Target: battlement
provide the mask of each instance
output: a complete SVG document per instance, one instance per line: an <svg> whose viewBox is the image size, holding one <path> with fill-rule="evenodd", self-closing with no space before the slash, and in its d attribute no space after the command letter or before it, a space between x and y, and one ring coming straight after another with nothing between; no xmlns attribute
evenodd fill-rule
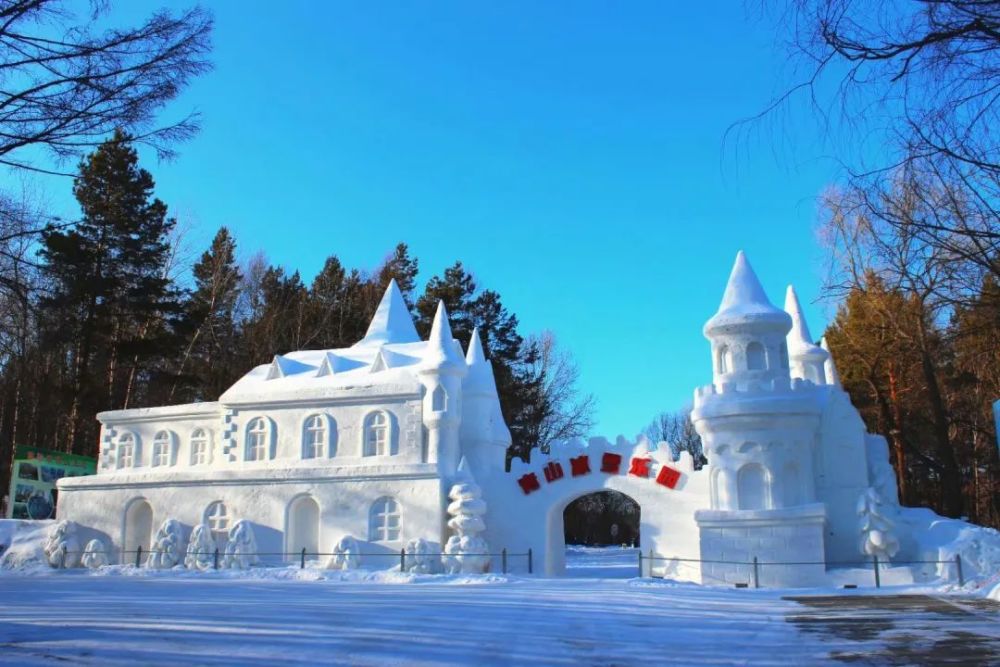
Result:
<svg viewBox="0 0 1000 667"><path fill-rule="evenodd" d="M701 386L696 388L694 394L695 407L702 402L713 400L718 397L729 396L762 397L813 391L818 386L810 380L799 378L778 377L768 380L750 380L739 382L726 382Z"/></svg>
<svg viewBox="0 0 1000 667"><path fill-rule="evenodd" d="M623 461L627 461L633 458L648 458L660 465L669 465L684 473L690 474L696 472L692 455L686 451L679 451L675 457L673 448L670 443L663 441L654 443L644 435L639 435L633 442L620 435L613 441L604 437L576 438L554 441L550 445L547 453L540 450L533 450L531 461L525 462L518 458L511 459L510 474L520 474L537 466L552 461L564 460L584 454L599 455L607 452L621 455Z"/></svg>

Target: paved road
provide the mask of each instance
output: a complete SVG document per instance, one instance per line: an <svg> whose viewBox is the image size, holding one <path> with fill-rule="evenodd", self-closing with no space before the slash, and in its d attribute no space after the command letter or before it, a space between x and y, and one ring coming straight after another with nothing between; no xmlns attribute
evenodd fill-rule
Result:
<svg viewBox="0 0 1000 667"><path fill-rule="evenodd" d="M786 621L805 633L810 634L831 645L830 660L857 665L913 665L942 664L995 666L1000 664L1000 605L989 600L917 595L874 596L791 596L783 598L799 606L786 614Z"/></svg>

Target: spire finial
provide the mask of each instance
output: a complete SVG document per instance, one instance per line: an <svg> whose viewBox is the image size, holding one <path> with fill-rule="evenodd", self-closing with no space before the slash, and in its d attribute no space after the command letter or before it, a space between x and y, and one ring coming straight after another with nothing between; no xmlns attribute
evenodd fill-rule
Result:
<svg viewBox="0 0 1000 667"><path fill-rule="evenodd" d="M454 368L464 373L467 365L454 341L445 306L443 301L439 300L422 363L422 367L435 369Z"/></svg>
<svg viewBox="0 0 1000 667"><path fill-rule="evenodd" d="M395 279L391 279L368 328L366 335L358 344L369 344L376 345L418 342L420 339L416 331L410 314L404 299Z"/></svg>
<svg viewBox="0 0 1000 667"><path fill-rule="evenodd" d="M809 332L808 327L802 312L802 308L793 285L789 284L787 288L784 309L791 317L792 321L792 328L789 334L790 339L794 338L796 343L800 342L804 344L813 345L813 342Z"/></svg>

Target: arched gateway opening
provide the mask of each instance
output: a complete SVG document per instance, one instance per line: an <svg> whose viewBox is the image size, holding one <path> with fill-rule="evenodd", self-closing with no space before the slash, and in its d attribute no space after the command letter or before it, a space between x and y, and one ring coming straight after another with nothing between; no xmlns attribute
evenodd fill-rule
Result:
<svg viewBox="0 0 1000 667"><path fill-rule="evenodd" d="M637 549L640 543L640 527L641 511L639 503L627 494L609 489L602 489L575 497L550 515L559 525L552 525L553 540L562 537L561 544L552 544L550 555L563 556L567 576L590 577L631 577L636 575Z"/></svg>

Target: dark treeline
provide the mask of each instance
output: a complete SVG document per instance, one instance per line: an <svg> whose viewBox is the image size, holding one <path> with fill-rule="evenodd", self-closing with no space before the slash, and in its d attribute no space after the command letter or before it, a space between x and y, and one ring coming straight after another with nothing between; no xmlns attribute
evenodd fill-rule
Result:
<svg viewBox="0 0 1000 667"><path fill-rule="evenodd" d="M417 294L418 261L401 242L373 272L347 267L333 254L308 285L297 272L270 265L261 253L240 264L235 237L223 227L191 268L179 265L175 225L166 204L155 197L153 176L141 167L130 137L119 131L81 162L72 188L82 214L76 222L48 227L33 247L35 258L16 262L4 290L0 356L0 467L8 476L14 445L23 444L92 456L99 452L97 412L213 399L251 368L289 350L348 347L362 338L389 282L395 279L414 315L416 327L423 336L428 335L438 299L445 302L455 337L465 344L478 326L487 356L492 360L502 407L514 438L510 455L524 457L544 440L581 434L589 425L592 400L575 396L576 368L564 353L555 354L551 335L522 337L516 316L505 307L498 292L481 288L460 261L427 281L424 291ZM191 281L178 281L190 269Z"/></svg>

